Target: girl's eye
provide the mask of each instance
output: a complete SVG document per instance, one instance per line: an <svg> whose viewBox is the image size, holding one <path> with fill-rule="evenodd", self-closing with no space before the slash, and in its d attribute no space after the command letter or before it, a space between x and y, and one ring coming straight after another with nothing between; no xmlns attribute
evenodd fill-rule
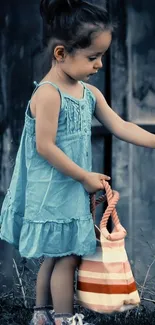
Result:
<svg viewBox="0 0 155 325"><path fill-rule="evenodd" d="M96 57L89 57L89 60L92 61L96 59Z"/></svg>

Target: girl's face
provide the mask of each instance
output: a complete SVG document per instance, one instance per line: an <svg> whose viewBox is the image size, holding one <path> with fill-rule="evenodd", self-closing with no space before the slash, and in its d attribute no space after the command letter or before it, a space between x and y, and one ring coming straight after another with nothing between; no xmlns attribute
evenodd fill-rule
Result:
<svg viewBox="0 0 155 325"><path fill-rule="evenodd" d="M98 72L98 70L102 68L102 58L105 53L109 47L111 43L112 38L111 33L110 31L105 31L103 32L98 33L97 37L93 39L91 46L87 47L89 48L81 49L77 50L73 55L67 54L66 55L64 60L61 64L60 62L60 67L63 73L70 78L74 80L80 80L87 81L91 75L92 75Z"/></svg>

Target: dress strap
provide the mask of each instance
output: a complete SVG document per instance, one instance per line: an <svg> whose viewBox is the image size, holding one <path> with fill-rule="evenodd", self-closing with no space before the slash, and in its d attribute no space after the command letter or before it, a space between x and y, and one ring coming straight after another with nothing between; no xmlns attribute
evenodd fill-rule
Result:
<svg viewBox="0 0 155 325"><path fill-rule="evenodd" d="M84 88L86 88L85 83L82 81L79 82L83 85Z"/></svg>
<svg viewBox="0 0 155 325"><path fill-rule="evenodd" d="M33 91L30 99L28 103L26 113L28 110L30 105L31 99L34 93L35 93L38 88L45 84L49 84L56 88L58 91L60 95L61 101L61 107L63 107L63 96L59 88L55 83L48 81L46 81L38 83L35 81L32 83L35 85L35 89Z"/></svg>
<svg viewBox="0 0 155 325"><path fill-rule="evenodd" d="M31 99L33 95L39 87L45 84L49 84L56 88L59 92L61 96L62 96L61 92L59 88L55 83L48 81L46 81L38 83L35 81L33 82L35 86L35 88L31 96Z"/></svg>

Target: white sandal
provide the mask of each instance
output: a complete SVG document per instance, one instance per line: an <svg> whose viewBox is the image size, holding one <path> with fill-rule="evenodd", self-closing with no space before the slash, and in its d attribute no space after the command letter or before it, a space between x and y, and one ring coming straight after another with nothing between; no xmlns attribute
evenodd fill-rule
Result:
<svg viewBox="0 0 155 325"><path fill-rule="evenodd" d="M86 322L83 322L84 316L85 315L76 313L75 315L69 318L64 318L62 321L61 325L94 325Z"/></svg>

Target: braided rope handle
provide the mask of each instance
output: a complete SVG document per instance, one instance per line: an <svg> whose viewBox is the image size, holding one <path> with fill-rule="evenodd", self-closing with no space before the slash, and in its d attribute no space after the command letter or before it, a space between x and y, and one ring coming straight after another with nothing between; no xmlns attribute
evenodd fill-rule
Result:
<svg viewBox="0 0 155 325"><path fill-rule="evenodd" d="M107 239L113 241L123 239L126 235L127 234L125 229L123 228L121 224L115 207L116 207L117 203L119 200L119 193L116 191L112 190L108 182L107 182L103 180L104 187L106 192L106 194L101 196L96 200L96 194L90 194L90 205L92 216L95 224L96 214L96 206L102 202L105 202L107 199L108 205L102 217L100 224L100 231L104 236ZM114 229L112 233L109 233L108 228L107 230L107 225L110 215L111 215L113 223L114 223Z"/></svg>

